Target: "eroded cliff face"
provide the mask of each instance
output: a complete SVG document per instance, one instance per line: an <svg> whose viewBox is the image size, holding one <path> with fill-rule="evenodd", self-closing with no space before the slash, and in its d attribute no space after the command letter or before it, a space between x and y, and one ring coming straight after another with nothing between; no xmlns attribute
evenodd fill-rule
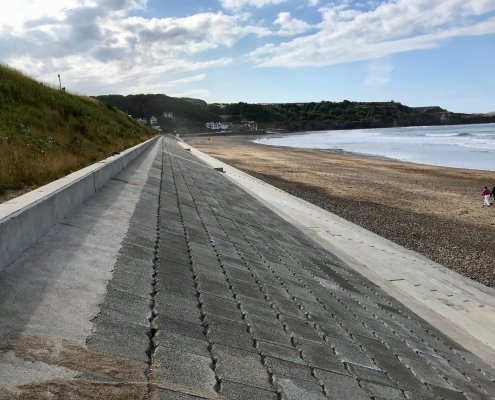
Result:
<svg viewBox="0 0 495 400"><path fill-rule="evenodd" d="M466 124L495 123L495 116L483 114L468 114L454 113L443 110L434 112L413 112L400 114L389 118L379 119L375 119L371 121L365 120L359 120L344 122L329 119L320 121L316 120L307 120L303 121L297 126L293 126L291 130L313 130L336 129L355 129L378 128L394 127L417 126L453 125Z"/></svg>
<svg viewBox="0 0 495 400"><path fill-rule="evenodd" d="M432 112L420 112L410 118L406 118L409 116L402 116L399 119L400 125L442 125L467 124L492 123L495 122L495 116L491 116L482 114L463 114L450 112L443 110L444 111Z"/></svg>

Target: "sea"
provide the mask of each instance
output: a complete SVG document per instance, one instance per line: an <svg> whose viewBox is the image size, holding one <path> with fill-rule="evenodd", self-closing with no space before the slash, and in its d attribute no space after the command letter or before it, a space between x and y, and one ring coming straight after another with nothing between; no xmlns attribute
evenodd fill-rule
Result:
<svg viewBox="0 0 495 400"><path fill-rule="evenodd" d="M339 130L307 132L278 137L267 137L255 140L259 144L307 149L316 149L372 156L415 163L460 168L495 171L495 124L486 124L455 125L368 129Z"/></svg>

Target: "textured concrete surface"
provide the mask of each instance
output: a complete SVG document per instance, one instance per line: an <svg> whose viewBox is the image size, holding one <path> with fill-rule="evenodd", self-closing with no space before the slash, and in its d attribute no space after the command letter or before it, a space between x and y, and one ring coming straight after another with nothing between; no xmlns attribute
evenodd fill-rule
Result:
<svg viewBox="0 0 495 400"><path fill-rule="evenodd" d="M224 174L205 165L171 139L164 139L158 152L149 154L147 168L136 181L114 182L129 191L126 212L111 217L101 230L99 220L91 220L96 242L90 250L79 237L57 232L72 223L54 228L53 236L73 291L59 290L58 279L45 279L37 272L51 268L36 251L27 254L14 275L0 274L0 317L7 322L0 338L0 371L16 368L18 379L11 373L0 373L0 398L221 399L494 399L495 370L387 294L384 290L348 266L232 182ZM54 294L60 306L37 311L30 294ZM81 222L99 212L91 211L92 200L71 218ZM98 203L114 190L109 184L93 200ZM18 307L11 313L11 295L18 292ZM28 310L23 323L15 323L16 316ZM77 254L86 254L88 258L72 264ZM48 238L37 246L51 249ZM70 302L83 295L87 302ZM26 279L32 283L28 289L22 282ZM103 260L91 266L91 259ZM65 321L65 315L72 314L72 320ZM73 247L60 248L64 242Z"/></svg>
<svg viewBox="0 0 495 400"><path fill-rule="evenodd" d="M3 389L12 389L21 398L43 397L44 390L63 393L71 381L83 374L103 374L112 370L115 358L106 356L117 346L124 347L130 359L136 358L148 361L127 338L135 337L148 348L148 320L145 315L151 313L147 299L143 310L134 299L140 295L149 296L152 278L149 270L143 278L141 260L121 257L119 250L136 206L142 198L147 198L146 180L154 173L153 161L158 152L158 143L150 150L141 156L106 184L97 194L89 199L75 212L65 218L13 263L0 272L0 398ZM105 355L86 346L86 342L93 334L106 346ZM144 380L144 372L139 373L135 366L125 363L128 370L125 376L140 374ZM105 324L93 325L92 320L99 314L109 316ZM119 315L118 310L127 297L133 304ZM109 304L101 305L106 293L112 300ZM126 264L127 276L121 273L121 263ZM47 384L56 380L60 381L47 389ZM147 227L143 233L143 239L148 237ZM143 292L142 280L148 280ZM106 285L113 274L112 285ZM128 322L138 321L137 326ZM159 179L161 170L156 171Z"/></svg>
<svg viewBox="0 0 495 400"><path fill-rule="evenodd" d="M397 299L406 304L417 314L492 365L495 365L495 290L471 280L432 261L417 253L411 251L307 202L282 191L205 154L181 142L181 145L212 167L222 167L228 177L279 215L299 228L314 240ZM323 281L323 285L332 285Z"/></svg>

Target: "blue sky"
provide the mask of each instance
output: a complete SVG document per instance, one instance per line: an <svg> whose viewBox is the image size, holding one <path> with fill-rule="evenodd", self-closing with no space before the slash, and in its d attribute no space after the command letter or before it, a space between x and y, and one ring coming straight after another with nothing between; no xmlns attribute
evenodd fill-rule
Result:
<svg viewBox="0 0 495 400"><path fill-rule="evenodd" d="M16 0L3 5L0 20L0 61L15 67L48 84L58 85L57 73L69 91L90 95L109 94L162 93L172 96L186 96L200 98L210 102L299 102L329 100L334 101L398 101L411 106L436 105L458 112L495 112L495 1L491 0L332 0L31 0Z"/></svg>

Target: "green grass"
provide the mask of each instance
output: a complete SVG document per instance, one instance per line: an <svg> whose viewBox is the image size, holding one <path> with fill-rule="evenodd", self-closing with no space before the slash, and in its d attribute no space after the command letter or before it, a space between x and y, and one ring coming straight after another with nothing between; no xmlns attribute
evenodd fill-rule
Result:
<svg viewBox="0 0 495 400"><path fill-rule="evenodd" d="M42 185L146 140L155 134L152 130L136 122L123 113L92 98L72 94L49 87L26 76L14 69L0 64L0 194L7 189L16 189Z"/></svg>

